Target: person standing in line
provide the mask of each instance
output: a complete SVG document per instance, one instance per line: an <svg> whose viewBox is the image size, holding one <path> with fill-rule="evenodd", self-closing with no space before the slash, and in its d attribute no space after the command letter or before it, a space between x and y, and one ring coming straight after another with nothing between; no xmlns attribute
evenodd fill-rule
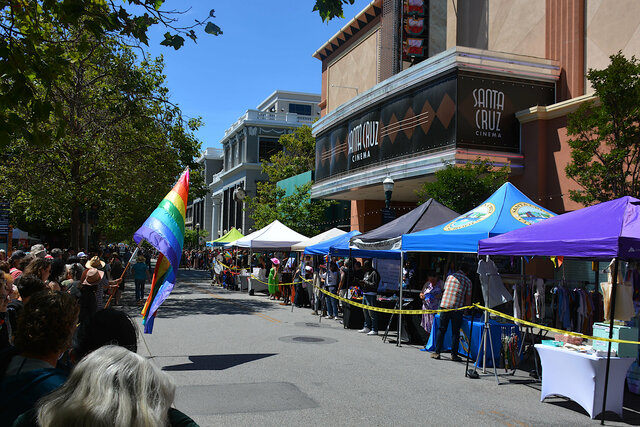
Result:
<svg viewBox="0 0 640 427"><path fill-rule="evenodd" d="M444 286L444 291L440 305L440 309L458 309L471 303L471 297L472 283L468 276L471 270L468 264L462 263L458 271L448 276ZM462 324L463 316L462 310L456 310L440 313L440 323L437 335L435 352L430 356L435 359L440 359L440 355L444 342L444 338L450 322L451 326L452 339L451 346L451 361L459 361L463 360L458 356L458 349L460 337L460 328Z"/></svg>
<svg viewBox="0 0 640 427"><path fill-rule="evenodd" d="M135 286L135 297L137 305L142 305L144 298L144 289L146 281L150 279L148 270L145 262L145 258L142 254L137 257L136 263L132 266L133 270Z"/></svg>
<svg viewBox="0 0 640 427"><path fill-rule="evenodd" d="M366 260L364 264L364 278L359 282L362 287L363 293L363 304L374 307L375 305L380 278L379 272L373 268L371 260ZM364 328L358 331L361 333L365 333L368 335L378 335L378 317L376 311L364 309Z"/></svg>
<svg viewBox="0 0 640 427"><path fill-rule="evenodd" d="M340 273L337 265L335 261L331 261L328 270L321 273L321 277L325 283L325 289L332 294L336 294L340 280ZM338 319L337 303L337 299L326 294L325 298L328 313L326 317L328 319Z"/></svg>
<svg viewBox="0 0 640 427"><path fill-rule="evenodd" d="M278 269L280 262L275 256L271 261L273 265L270 271L268 279L268 289L270 296L269 300L275 300L278 295L278 283L279 285Z"/></svg>

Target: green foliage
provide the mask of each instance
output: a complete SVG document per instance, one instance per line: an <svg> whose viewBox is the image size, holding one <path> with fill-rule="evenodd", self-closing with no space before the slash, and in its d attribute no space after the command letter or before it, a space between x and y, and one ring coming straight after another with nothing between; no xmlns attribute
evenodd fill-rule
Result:
<svg viewBox="0 0 640 427"><path fill-rule="evenodd" d="M610 200L628 195L640 198L640 62L633 56L629 61L620 52L610 57L611 64L603 70L589 70L587 77L599 99L599 104L592 102L581 105L577 111L568 116L567 130L569 135L573 137L569 142L571 149L571 161L565 169L567 175L578 183L583 189L570 191L570 199L586 205Z"/></svg>
<svg viewBox="0 0 640 427"><path fill-rule="evenodd" d="M279 142L282 146L283 150L270 157L270 162L262 162L262 171L268 175L271 182L276 182L314 169L315 165L315 139L312 135L312 127L305 125L298 128L292 133L283 135L279 138Z"/></svg>
<svg viewBox="0 0 640 427"><path fill-rule="evenodd" d="M277 219L290 228L306 236L314 236L324 229L319 225L324 222L324 211L336 202L324 200L312 200L310 193L312 183L310 182L302 186L297 186L294 194L285 197L285 191L270 182L258 183L257 196L246 200L247 205L246 209L251 212L250 216L255 222L255 228L260 229Z"/></svg>
<svg viewBox="0 0 640 427"><path fill-rule="evenodd" d="M194 158L199 155L200 143L192 134L200 124L199 118L184 122L179 109L168 101L168 91L164 84L162 59L138 62L131 49L122 46L115 40L98 40L85 31L78 33L70 31L49 35L58 39L64 56L76 58L69 66L70 80L60 79L45 90L56 105L58 118L51 117L38 123L40 132L55 134L61 120L67 126L64 134L51 140L49 146L33 145L29 138L17 138L1 153L3 166L0 170L0 197L10 201L13 224L33 230L58 231L71 234L72 245L77 247L82 210L91 210L98 213L94 228L106 234L109 239L120 240L131 236L169 190L185 166L192 168L191 197L202 195L206 189ZM15 112L18 117L26 116L27 112Z"/></svg>
<svg viewBox="0 0 640 427"><path fill-rule="evenodd" d="M269 162L262 162L262 170L269 177L269 181L257 183L257 193L255 197L247 197L246 202L246 209L253 220L257 229L262 228L277 219L284 224L302 234L309 236L317 234L322 230L319 224L324 222L324 213L327 208L333 205L335 201L319 200L312 200L310 195L312 182L296 188L295 193L289 196L285 196L285 191L276 185L278 181L315 169L315 139L312 135L312 128L306 125L296 129L293 133L283 135L279 138L279 142L282 146L282 151L272 155Z"/></svg>
<svg viewBox="0 0 640 427"><path fill-rule="evenodd" d="M462 166L457 166L450 164L435 173L435 182L425 182L418 192L419 202L423 203L431 197L451 209L459 213L464 213L474 208L481 203L507 181L510 170L508 164L496 170L489 160L479 158Z"/></svg>
<svg viewBox="0 0 640 427"><path fill-rule="evenodd" d="M319 14L324 22L327 22L334 18L344 18L343 11L343 5L354 4L354 0L316 0L315 7L314 5L313 11L318 11Z"/></svg>
<svg viewBox="0 0 640 427"><path fill-rule="evenodd" d="M176 25L182 12L162 9L164 0L126 0L118 2L114 0L97 1L93 0L38 0L34 1L14 0L0 0L0 105L0 149L12 140L21 138L36 146L44 146L65 135L68 130L60 100L54 96L54 86L73 81L72 67L96 45L86 41L90 39L105 43L114 38L122 42L149 45L148 30L155 24L164 25L168 30L160 44L177 49L183 45L186 36L196 41L197 36L193 28L203 26L207 34L220 35L223 31L209 20L215 17L212 10L207 18L185 27ZM67 49L59 38L65 34L74 34L74 50ZM44 129L42 123L53 123L55 127Z"/></svg>
<svg viewBox="0 0 640 427"><path fill-rule="evenodd" d="M184 243L184 247L191 249L196 249L200 247L204 247L204 240L209 236L209 232L205 229L201 229L200 231L193 229L185 229Z"/></svg>

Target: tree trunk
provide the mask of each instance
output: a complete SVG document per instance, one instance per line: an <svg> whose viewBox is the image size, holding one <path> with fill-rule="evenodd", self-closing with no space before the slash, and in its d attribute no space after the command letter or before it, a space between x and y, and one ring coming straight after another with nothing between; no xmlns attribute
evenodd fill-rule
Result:
<svg viewBox="0 0 640 427"><path fill-rule="evenodd" d="M78 251L80 247L80 229L81 225L80 214L80 210L79 203L75 200L72 207L71 224L70 226L71 230L71 239L70 246Z"/></svg>

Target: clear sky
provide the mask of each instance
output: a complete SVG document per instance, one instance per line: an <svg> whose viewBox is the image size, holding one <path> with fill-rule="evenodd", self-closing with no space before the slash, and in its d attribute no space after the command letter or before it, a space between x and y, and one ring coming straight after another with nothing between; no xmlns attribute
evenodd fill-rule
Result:
<svg viewBox="0 0 640 427"><path fill-rule="evenodd" d="M215 23L222 28L223 34L217 37L206 34L202 28L197 29L198 40L196 45L189 38L178 51L158 45L166 29L158 26L150 32L149 53L155 56L162 54L165 60L165 72L172 101L177 103L187 117L202 117L205 124L197 133L203 147L220 147L219 142L225 131L248 109L254 108L276 89L320 93L321 83L321 62L311 55L371 1L356 0L353 6L345 6L344 19L336 19L324 24L317 12L312 12L315 0L246 0L242 1L168 0L164 6L183 10L190 6L191 10L181 17L181 23L186 25L207 16L210 9L215 9Z"/></svg>

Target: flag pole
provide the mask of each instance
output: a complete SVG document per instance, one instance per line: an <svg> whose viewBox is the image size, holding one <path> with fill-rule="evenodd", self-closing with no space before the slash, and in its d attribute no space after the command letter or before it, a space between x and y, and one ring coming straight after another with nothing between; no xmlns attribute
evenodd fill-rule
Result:
<svg viewBox="0 0 640 427"><path fill-rule="evenodd" d="M121 281L125 279L124 278L131 264L131 261L137 257L137 254L141 247L142 240L141 242L136 248L132 254L128 262L119 279L117 279ZM105 309L108 308L114 295L116 294L117 290L114 289L114 291L110 296L107 302L104 307Z"/></svg>

